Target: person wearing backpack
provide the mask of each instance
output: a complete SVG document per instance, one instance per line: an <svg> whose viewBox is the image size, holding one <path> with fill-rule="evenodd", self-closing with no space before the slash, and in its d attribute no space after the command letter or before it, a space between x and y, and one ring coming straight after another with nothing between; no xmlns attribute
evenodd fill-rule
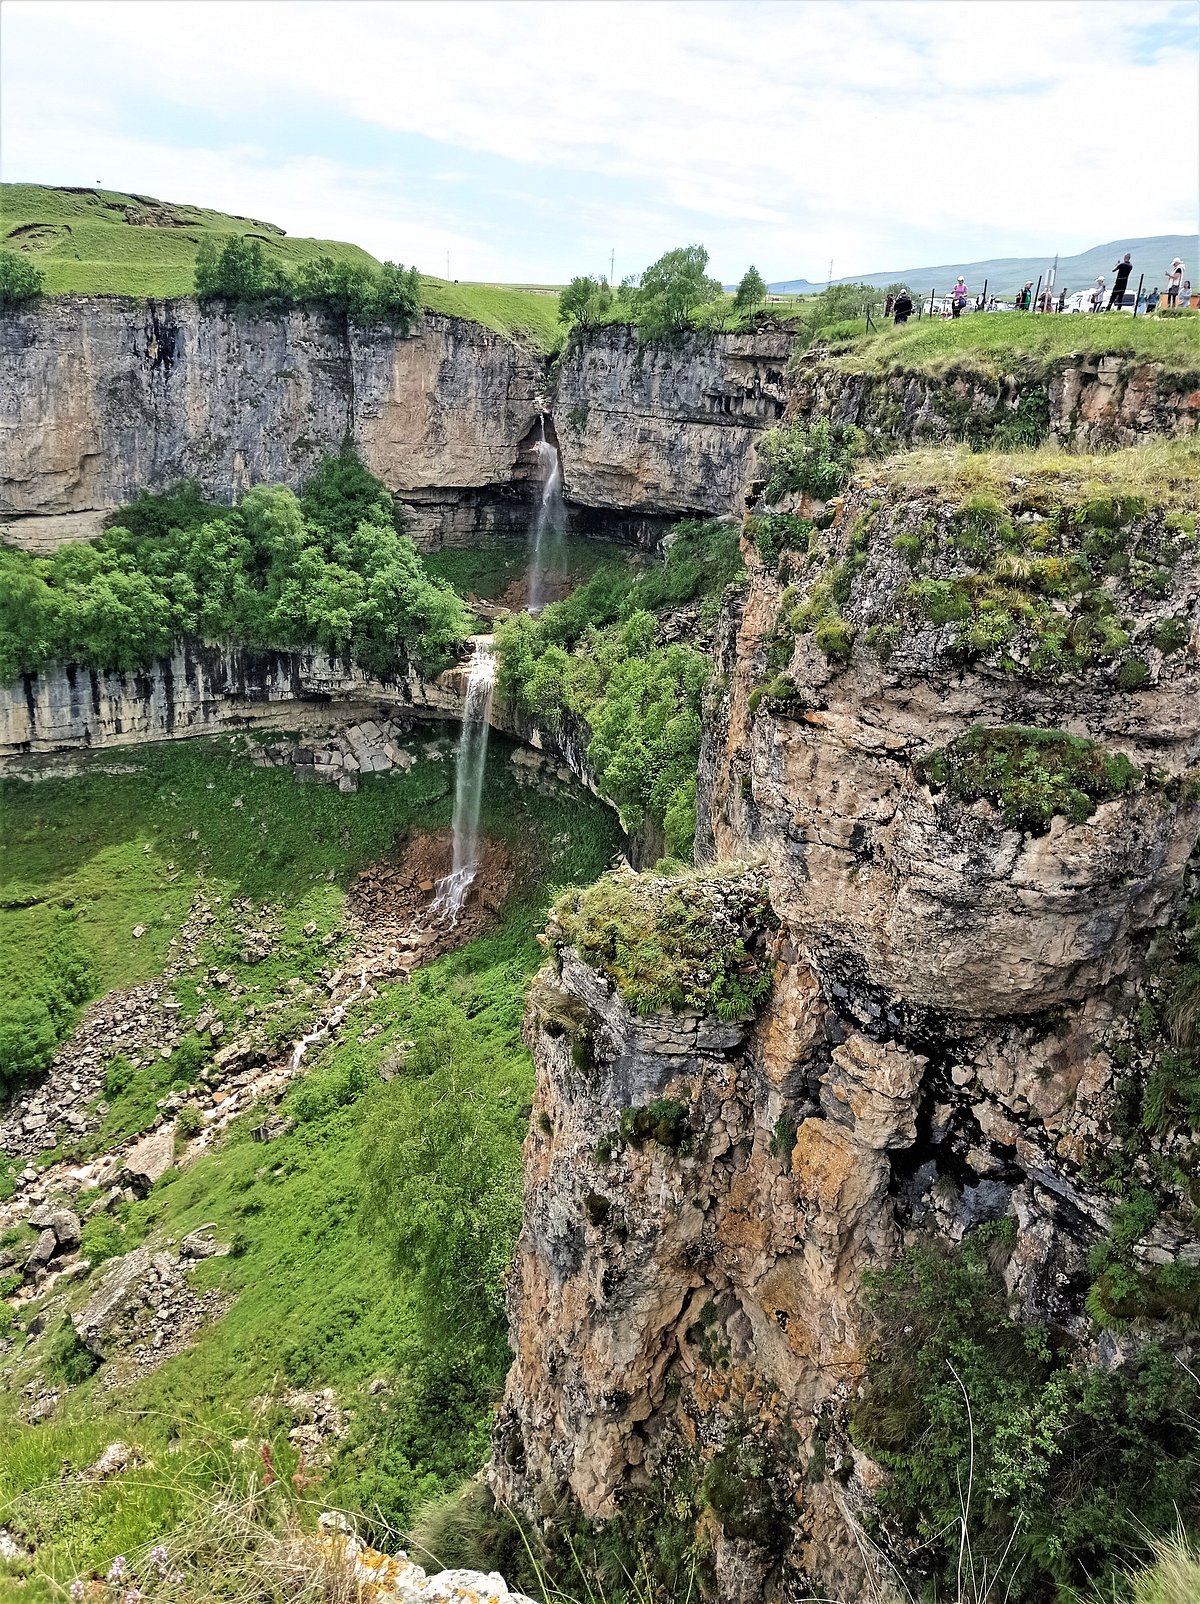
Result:
<svg viewBox="0 0 1200 1604"><path fill-rule="evenodd" d="M964 277L960 275L957 279L951 293L952 318L959 318L966 304L969 294L967 285Z"/></svg>

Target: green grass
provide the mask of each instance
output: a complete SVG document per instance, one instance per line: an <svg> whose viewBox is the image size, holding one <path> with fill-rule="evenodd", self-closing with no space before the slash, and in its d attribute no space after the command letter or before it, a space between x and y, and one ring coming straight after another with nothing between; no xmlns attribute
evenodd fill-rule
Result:
<svg viewBox="0 0 1200 1604"><path fill-rule="evenodd" d="M111 190L71 190L35 184L0 184L0 246L27 253L44 275L45 292L161 298L193 294L195 257L202 239L242 232L262 241L266 254L291 272L321 256L367 266L379 265L369 252L347 242L287 236L274 225L198 207L162 202ZM423 277L423 302L429 310L469 319L544 352L556 350L562 339L557 296L501 286L451 283L431 277ZM130 215L156 218L151 224L131 224Z"/></svg>
<svg viewBox="0 0 1200 1604"><path fill-rule="evenodd" d="M981 313L955 320L925 319L902 326L884 325L871 335L843 324L832 347L841 372L923 372L936 377L961 368L996 376L1013 371L1014 362L1034 366L1077 355L1112 355L1161 363L1168 371L1188 375L1200 373L1200 332L1191 320L1121 315L1038 315L1011 313Z"/></svg>
<svg viewBox="0 0 1200 1604"><path fill-rule="evenodd" d="M254 1466L259 1439L273 1441L277 1468L285 1478L297 1467L279 1411L251 1401L285 1387L332 1385L357 1415L351 1439L318 1497L405 1519L420 1500L455 1484L484 1461L491 1404L503 1376L504 1343L480 1357L432 1343L412 1284L389 1269L389 1246L364 1232L357 1156L375 1115L380 1061L453 1025L471 1036L471 1090L514 1145L521 1139L533 1070L520 1037L525 988L542 955L536 939L550 900L563 885L592 879L612 857L618 833L610 812L585 795L552 799L515 786L501 744L493 754L484 796L483 828L509 840L523 868L495 930L357 1008L340 1044L326 1048L287 1098L297 1127L266 1148L249 1140L252 1113L213 1152L122 1213L120 1251L163 1232L174 1238L210 1220L239 1254L203 1264L195 1279L235 1299L193 1348L142 1381L113 1393L86 1381L48 1423L26 1428L15 1419L20 1385L43 1351L19 1341L12 1356L19 1378L0 1402L0 1520L38 1539L40 1575L21 1594L33 1604L61 1596L54 1588L170 1535L200 1489ZM347 879L361 859L387 851L410 826L447 822L449 766L423 762L407 776L366 779L356 797L310 786L236 760L222 741L135 753L140 773L31 786L11 797L24 884L46 891L74 884L98 854L124 850L132 863L148 842L155 856L183 863L188 828L201 828L188 869L212 891L278 900L288 928L324 900L336 912ZM60 1480L63 1462L79 1470L116 1437L137 1446L147 1463L102 1485ZM96 944L123 946L125 911L109 921L97 880ZM331 958L318 944L318 956L291 958L292 973L308 975ZM284 845L282 858L253 845L262 821ZM383 1374L390 1391L372 1398L364 1384ZM143 888L148 912L163 892L151 881ZM355 1038L372 1022L381 1032L361 1046ZM240 1436L252 1443L241 1456L229 1446Z"/></svg>

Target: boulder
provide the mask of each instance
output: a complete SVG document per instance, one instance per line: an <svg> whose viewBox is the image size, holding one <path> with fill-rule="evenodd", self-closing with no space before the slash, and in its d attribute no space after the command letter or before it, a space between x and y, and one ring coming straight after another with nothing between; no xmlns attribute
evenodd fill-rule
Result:
<svg viewBox="0 0 1200 1604"><path fill-rule="evenodd" d="M131 1186L137 1194L144 1197L174 1163L174 1140L172 1130L162 1129L143 1138L127 1153L121 1176L123 1183Z"/></svg>

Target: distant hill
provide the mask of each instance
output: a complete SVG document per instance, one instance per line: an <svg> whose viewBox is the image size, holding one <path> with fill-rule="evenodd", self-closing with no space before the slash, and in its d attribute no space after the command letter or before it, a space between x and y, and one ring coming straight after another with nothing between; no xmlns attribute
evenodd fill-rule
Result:
<svg viewBox="0 0 1200 1604"><path fill-rule="evenodd" d="M380 265L370 253L348 242L289 236L273 223L119 191L26 184L0 184L0 247L28 254L41 270L46 292L143 297L185 296L193 293L195 257L202 239L238 233L261 240L264 250L290 272L321 256L368 266ZM422 300L429 310L467 318L544 350L553 350L561 340L557 295L500 286L451 283L422 274Z"/></svg>
<svg viewBox="0 0 1200 1604"><path fill-rule="evenodd" d="M1076 255L1060 257L1056 285L1072 291L1084 289L1102 274L1110 285L1112 265L1128 250L1133 258L1133 286L1144 270L1147 289L1165 286L1166 271L1172 258L1179 255L1187 264L1193 283L1200 282L1200 251L1197 236L1168 235L1118 240L1096 246ZM948 290L961 272L973 293L978 293L987 279L989 291L1006 297L1015 294L1027 280L1035 283L1053 261L1053 251L1048 256L967 261L835 278L834 283L862 283L881 288L898 281L907 283L914 291ZM827 286L801 278L773 283L767 287L772 294L815 294Z"/></svg>

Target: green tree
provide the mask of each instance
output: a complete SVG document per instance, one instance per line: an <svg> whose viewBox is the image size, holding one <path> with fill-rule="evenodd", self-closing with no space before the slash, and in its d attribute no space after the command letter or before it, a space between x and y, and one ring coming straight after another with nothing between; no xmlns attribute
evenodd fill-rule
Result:
<svg viewBox="0 0 1200 1604"><path fill-rule="evenodd" d="M304 264L296 274L295 293L298 300L320 306L340 316L352 316L362 321L372 314L376 305L377 287L375 274L365 264L334 260L326 255Z"/></svg>
<svg viewBox="0 0 1200 1604"><path fill-rule="evenodd" d="M260 240L241 235L229 235L219 245L212 239L204 239L198 249L195 272L196 296L203 301L217 299L274 310L284 310L294 302L295 287L281 264L266 258Z"/></svg>
<svg viewBox="0 0 1200 1604"><path fill-rule="evenodd" d="M598 323L613 304L613 296L607 280L584 275L573 278L560 295L559 316L563 323L583 329L591 327Z"/></svg>
<svg viewBox="0 0 1200 1604"><path fill-rule="evenodd" d="M376 282L373 312L376 318L406 332L420 315L422 304L421 275L415 266L405 269L401 264L385 261Z"/></svg>
<svg viewBox="0 0 1200 1604"><path fill-rule="evenodd" d="M26 257L13 251L3 250L0 254L0 311L7 311L36 298L42 293L44 280L41 270Z"/></svg>
<svg viewBox="0 0 1200 1604"><path fill-rule="evenodd" d="M767 285L755 266L750 266L743 276L738 286L734 301L735 310L739 312L752 312L765 301L767 294Z"/></svg>
<svg viewBox="0 0 1200 1604"><path fill-rule="evenodd" d="M642 274L639 286L629 291L635 321L643 338L649 341L670 339L688 328L697 308L722 298L723 290L719 282L707 275L708 253L702 245L693 245L666 252Z"/></svg>

